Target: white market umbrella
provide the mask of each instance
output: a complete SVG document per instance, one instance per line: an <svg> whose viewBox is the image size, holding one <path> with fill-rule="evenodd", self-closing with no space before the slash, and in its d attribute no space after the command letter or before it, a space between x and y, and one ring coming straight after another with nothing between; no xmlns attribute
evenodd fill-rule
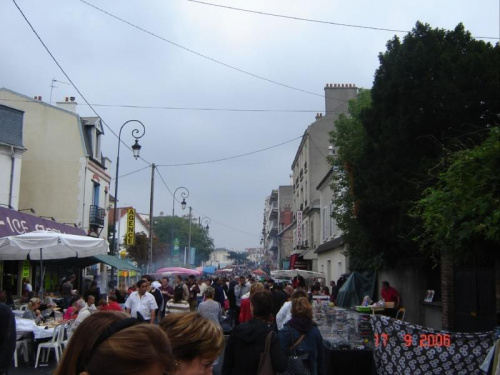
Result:
<svg viewBox="0 0 500 375"><path fill-rule="evenodd" d="M292 278L296 276L301 276L305 278L325 278L325 275L323 273L311 271L296 269L294 270L279 270L271 271L271 276L277 278Z"/></svg>
<svg viewBox="0 0 500 375"><path fill-rule="evenodd" d="M93 256L107 253L108 248L108 244L105 239L92 237L68 234L50 231L36 231L14 236L9 236L0 238L0 260L25 260L28 256L32 260L40 260L40 293L43 294L43 259L48 260L70 258L80 258Z"/></svg>

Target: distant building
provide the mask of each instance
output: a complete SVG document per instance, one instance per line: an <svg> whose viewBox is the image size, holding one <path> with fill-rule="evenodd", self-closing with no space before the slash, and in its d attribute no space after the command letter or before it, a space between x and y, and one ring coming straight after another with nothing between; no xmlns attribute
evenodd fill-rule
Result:
<svg viewBox="0 0 500 375"><path fill-rule="evenodd" d="M217 269L223 269L232 264L233 264L233 259L230 259L229 256L232 251L224 248L216 248L210 255L209 261L208 261L204 264L213 266Z"/></svg>
<svg viewBox="0 0 500 375"><path fill-rule="evenodd" d="M294 234L294 253L289 260L292 268L298 263L305 264L308 269L318 271L317 263L318 254L314 252L321 243L321 222L320 195L317 186L331 167L327 160L330 143L329 132L334 129L334 124L340 113L347 112L348 100L356 98L358 89L353 84L327 84L325 88L325 115L318 113L314 121L306 130L291 167L293 175L293 200L292 207L294 214L293 230ZM337 152L334 144L333 153Z"/></svg>
<svg viewBox="0 0 500 375"><path fill-rule="evenodd" d="M263 249L261 248L246 248L245 251L247 255L247 259L251 262L254 262L255 264L259 264L262 262L263 258Z"/></svg>

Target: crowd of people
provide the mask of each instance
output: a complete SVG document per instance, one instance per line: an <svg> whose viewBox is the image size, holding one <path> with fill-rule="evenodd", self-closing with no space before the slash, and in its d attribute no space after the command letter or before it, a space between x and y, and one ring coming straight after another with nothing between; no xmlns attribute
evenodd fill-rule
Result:
<svg viewBox="0 0 500 375"><path fill-rule="evenodd" d="M122 282L106 295L101 294L96 282L90 282L82 295L77 295L74 289L74 275L70 275L63 284L64 319L72 322L69 332L69 344L55 374L86 375L105 373L110 374L211 374L213 365L218 364L224 350L221 374L257 374L261 356L268 341L273 373L283 373L288 367L288 356L297 351L311 374L324 375L322 335L313 319L312 301L315 295L327 296L330 301L335 302L340 283L331 282L330 288L314 283L307 288L304 278L298 277L289 283L276 283L270 279L260 282L251 277L239 276L231 280L220 278L201 278L176 276L172 281L166 276L158 280L146 274L129 288ZM53 301L31 297L23 317L37 321L45 319L40 306L45 306L44 311L52 311ZM390 298L395 298L395 292L384 282L383 292ZM226 343L224 337L225 333L230 335ZM139 347L141 352L140 356L135 355Z"/></svg>

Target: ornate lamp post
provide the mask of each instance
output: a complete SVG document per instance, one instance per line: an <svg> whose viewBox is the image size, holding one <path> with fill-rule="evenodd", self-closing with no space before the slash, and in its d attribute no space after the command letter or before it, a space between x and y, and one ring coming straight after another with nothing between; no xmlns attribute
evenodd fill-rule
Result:
<svg viewBox="0 0 500 375"><path fill-rule="evenodd" d="M181 203L181 206L183 210L184 210L187 204L185 200L185 198L189 197L189 191L186 187L182 187L182 186L176 189L173 194L173 200L172 213L172 217L174 217L175 211L175 196L178 190L181 190L180 194L183 199Z"/></svg>
<svg viewBox="0 0 500 375"><path fill-rule="evenodd" d="M172 220L171 241L171 256L173 256L174 252L174 223L175 207L175 203L176 199L175 199L177 191L181 190L180 194L182 198L181 206L183 210L184 210L187 204L185 198L189 197L189 190L185 187L181 186L181 187L176 188L173 194L172 216Z"/></svg>
<svg viewBox="0 0 500 375"><path fill-rule="evenodd" d="M123 127L129 123L134 122L139 123L142 127L142 135L140 129L136 128L133 129L131 134L135 139L135 143L131 147L133 151L133 155L136 159L139 157L141 146L137 141L144 136L145 132L145 127L143 123L137 120L128 120L121 126L118 137L118 146L116 164L115 187L114 197L115 201L113 212L112 242L111 255L115 255L118 251L118 242L116 239L117 206L118 200L119 160L121 140L121 134ZM111 282L115 282L114 281L115 272L113 266L111 269Z"/></svg>
<svg viewBox="0 0 500 375"><path fill-rule="evenodd" d="M209 230L209 224L211 223L211 219L208 217L203 217L200 222L201 222L201 225L205 228L208 233Z"/></svg>

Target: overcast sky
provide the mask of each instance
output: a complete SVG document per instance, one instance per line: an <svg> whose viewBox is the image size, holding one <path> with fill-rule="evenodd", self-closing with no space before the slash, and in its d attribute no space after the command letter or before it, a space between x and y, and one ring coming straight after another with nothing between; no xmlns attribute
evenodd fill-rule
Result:
<svg viewBox="0 0 500 375"><path fill-rule="evenodd" d="M324 86L328 83L352 83L359 87L370 88L378 65L378 55L394 35L404 36L404 33L376 29L409 30L420 20L434 27L453 29L460 21L476 37L499 37L499 0L493 0L393 0L365 1L355 0L252 0L209 0L226 8L185 0L129 1L75 0L16 0L27 19L84 98L69 83L68 79L50 56L12 1L4 0L0 3L0 85L28 96L41 95L44 101L50 102L52 78L58 80L52 90L52 102L59 101L68 96L76 96L80 116L95 115L85 103L84 97L110 128L105 128L103 153L113 161L109 172L114 177L118 141L110 129L117 133L125 120L138 119L146 125L146 134L140 139L142 160L135 160L127 149L120 148L119 206L132 205L142 212L149 213L151 167L146 162L159 165L155 181L154 214L172 214L172 191L181 186L189 188L188 205L192 206L194 217L211 217L210 233L216 246L237 250L259 246L265 197L280 185L289 185L292 163L302 134L318 112L324 112ZM228 9L227 5L259 12L373 28L363 28L302 21ZM133 144L132 127L129 123L122 132L122 140L129 145ZM252 155L218 162L176 166L171 165L211 161L248 153ZM180 215L181 209L177 202L175 212Z"/></svg>

